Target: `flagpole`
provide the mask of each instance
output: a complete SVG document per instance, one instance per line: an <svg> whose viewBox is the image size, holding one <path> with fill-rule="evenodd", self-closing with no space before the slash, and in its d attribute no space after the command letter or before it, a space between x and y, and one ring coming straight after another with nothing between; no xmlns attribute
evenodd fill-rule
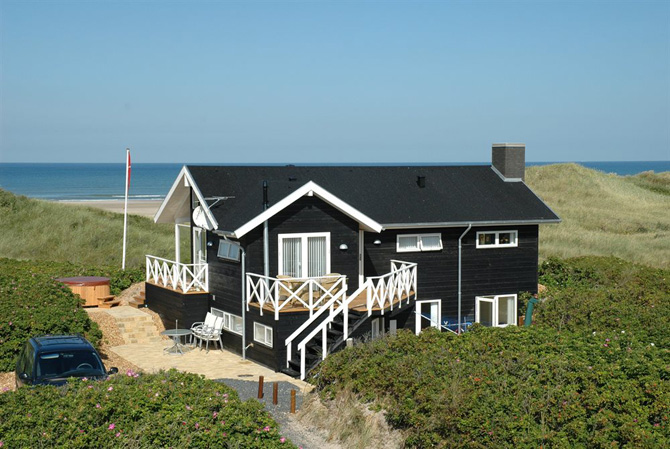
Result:
<svg viewBox="0 0 670 449"><path fill-rule="evenodd" d="M128 197L130 178L131 165L130 156L130 152L129 148L126 148L126 185L125 190L124 213L123 243L122 266L122 270L125 270L126 250L127 228L127 215L128 201Z"/></svg>

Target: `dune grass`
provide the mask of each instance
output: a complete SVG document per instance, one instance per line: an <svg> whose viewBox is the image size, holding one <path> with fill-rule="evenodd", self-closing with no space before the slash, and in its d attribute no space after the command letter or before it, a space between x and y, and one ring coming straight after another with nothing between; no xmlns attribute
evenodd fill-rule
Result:
<svg viewBox="0 0 670 449"><path fill-rule="evenodd" d="M0 256L14 259L68 262L80 265L97 266L121 266L123 229L123 215L82 206L66 205L19 196L0 189ZM128 228L126 267L144 267L146 254L174 258L174 226L155 224L150 218L128 215Z"/></svg>
<svg viewBox="0 0 670 449"><path fill-rule="evenodd" d="M656 174L649 172L624 177L592 170L576 164L559 164L547 166L531 167L527 170L526 182L563 220L562 224L540 226L540 258L544 260L552 256L564 258L588 255L615 256L630 261L660 268L670 268L670 172Z"/></svg>

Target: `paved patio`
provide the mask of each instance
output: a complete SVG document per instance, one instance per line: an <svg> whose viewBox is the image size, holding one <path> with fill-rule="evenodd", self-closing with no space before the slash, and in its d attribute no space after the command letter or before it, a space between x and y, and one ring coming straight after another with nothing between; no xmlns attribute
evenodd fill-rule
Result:
<svg viewBox="0 0 670 449"><path fill-rule="evenodd" d="M307 383L270 369L248 360L244 360L238 355L225 350L211 349L207 352L197 348L185 351L183 355L165 353L163 349L172 346L172 341L164 341L155 343L131 344L116 346L111 348L115 353L141 368L145 372L174 369L203 375L209 379L224 379L257 380L262 374L265 382L283 381L291 383L304 392L308 391L313 387Z"/></svg>
<svg viewBox="0 0 670 449"><path fill-rule="evenodd" d="M161 339L156 328L151 322L151 317L141 310L125 306L108 309L99 309L91 313L106 313L114 317L124 334L126 341L134 341L133 343L110 347L113 352L147 372L174 369L203 375L209 379L233 379L251 381L258 381L258 376L264 376L265 382L288 382L295 386L303 393L313 388L310 384L272 370L249 360L243 360L239 355L225 350L213 349L211 343L209 352L197 348L185 350L183 355L166 353L164 349L173 346L172 340Z"/></svg>

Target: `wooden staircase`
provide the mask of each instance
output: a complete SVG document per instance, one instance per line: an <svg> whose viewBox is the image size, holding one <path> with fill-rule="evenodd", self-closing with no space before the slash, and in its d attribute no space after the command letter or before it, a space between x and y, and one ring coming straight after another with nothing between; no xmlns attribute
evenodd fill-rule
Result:
<svg viewBox="0 0 670 449"><path fill-rule="evenodd" d="M328 355L345 347L346 341L343 337L344 317L340 313L332 322L326 333ZM322 337L320 333L309 343L305 346L306 350L305 358L306 362L306 372L308 372L322 361ZM363 313L351 308L348 313L349 327L349 335L352 335L363 323L370 321L367 312ZM299 351L295 351L288 363L288 367L282 369L282 372L293 377L300 378L300 355Z"/></svg>

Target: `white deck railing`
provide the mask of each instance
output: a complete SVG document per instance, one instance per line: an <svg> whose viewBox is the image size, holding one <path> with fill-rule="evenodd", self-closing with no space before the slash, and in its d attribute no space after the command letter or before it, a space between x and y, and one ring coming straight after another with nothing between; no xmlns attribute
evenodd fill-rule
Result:
<svg viewBox="0 0 670 449"><path fill-rule="evenodd" d="M310 311L310 316L327 304L341 303L345 297L347 287L346 276L341 275L335 276L325 276L305 278L274 278L248 272L246 282L246 299L247 309L252 302L258 303L260 307L260 312L262 316L264 306L270 302L275 314L275 319L279 320L279 314L282 309L295 307L306 308Z"/></svg>
<svg viewBox="0 0 670 449"><path fill-rule="evenodd" d="M146 281L176 290L180 290L185 293L197 291L204 292L208 292L208 264L185 264L153 256L146 255Z"/></svg>
<svg viewBox="0 0 670 449"><path fill-rule="evenodd" d="M410 293L414 293L416 299L417 285L417 264L415 263L391 260L391 272L382 276L368 277L362 285L349 297L345 297L337 304L332 300L310 318L299 328L284 341L287 347L287 366L292 357L293 340L314 323L328 310L330 311L310 333L298 343L297 348L300 352L300 379L304 380L306 376L306 345L317 335L321 332L321 359L324 360L328 354L327 333L329 326L339 314L343 314L343 341L349 337L349 318L348 314L350 305L359 295L366 291L366 305L369 317L375 304L380 306L382 315L385 307L390 305L392 311L396 299L401 307L403 296L406 296L408 305L410 300Z"/></svg>
<svg viewBox="0 0 670 449"><path fill-rule="evenodd" d="M381 276L376 276L367 278L368 283L367 290L367 306L368 316L370 316L374 307L380 307L382 314L388 305L392 311L396 298L402 300L403 296L406 296L408 305L410 299L409 297L411 292L417 293L417 264L415 263L391 260L391 272Z"/></svg>

